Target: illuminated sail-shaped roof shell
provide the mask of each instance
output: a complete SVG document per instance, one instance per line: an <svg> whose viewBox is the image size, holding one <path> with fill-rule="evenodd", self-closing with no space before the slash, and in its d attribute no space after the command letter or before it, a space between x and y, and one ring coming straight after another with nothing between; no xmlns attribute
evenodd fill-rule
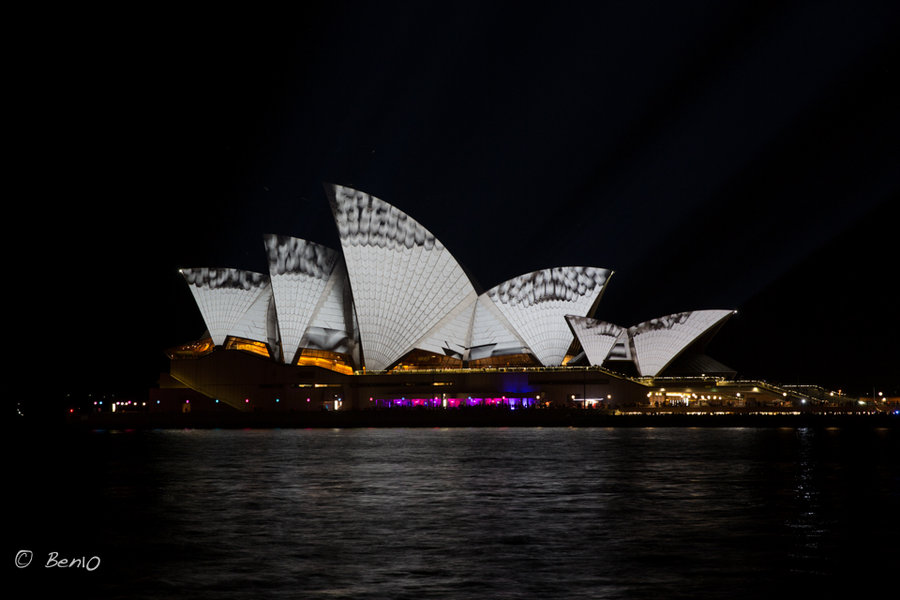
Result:
<svg viewBox="0 0 900 600"><path fill-rule="evenodd" d="M472 333L471 344L472 348L483 348L487 356L495 356L530 352L527 345L509 323L506 318L488 294L485 293L479 296L475 310ZM481 358L481 355L473 355L473 358Z"/></svg>
<svg viewBox="0 0 900 600"><path fill-rule="evenodd" d="M672 314L645 322L628 329L628 334L631 338L634 355L634 361L641 376L654 377L663 371L675 358L707 332L720 325L735 312L731 310L700 310Z"/></svg>
<svg viewBox="0 0 900 600"><path fill-rule="evenodd" d="M332 249L304 240L287 236L267 235L264 239L267 253L284 361L290 363L296 354L315 310L338 261L338 253Z"/></svg>
<svg viewBox="0 0 900 600"><path fill-rule="evenodd" d="M352 307L352 298L345 264L341 258L335 266L310 320L310 324L300 343L302 348L313 348L354 355L354 360L358 360L358 346L356 322Z"/></svg>
<svg viewBox="0 0 900 600"><path fill-rule="evenodd" d="M525 274L507 281L489 290L487 294L531 350L534 356L545 366L555 366L561 364L573 339L573 335L564 318L567 314L587 315L599 299L612 273L609 269L590 267L558 267Z"/></svg>
<svg viewBox="0 0 900 600"><path fill-rule="evenodd" d="M475 306L477 299L474 289L464 301L460 303L446 315L424 336L416 342L415 347L420 349L439 354L445 354L447 350L463 355L465 354L465 343L470 337Z"/></svg>
<svg viewBox="0 0 900 600"><path fill-rule="evenodd" d="M375 197L348 187L335 185L326 187L338 229L353 296L364 363L369 370L384 370L409 351L462 303L469 302L475 292L470 280L450 252L422 225L395 207ZM466 345L467 339L448 339L449 344Z"/></svg>
<svg viewBox="0 0 900 600"><path fill-rule="evenodd" d="M633 362L633 355L631 351L631 340L627 329L623 329L607 356L607 360L616 361L629 361Z"/></svg>
<svg viewBox="0 0 900 600"><path fill-rule="evenodd" d="M274 322L274 312L272 288L271 283L267 282L255 299L227 334L231 336L264 343L268 345L270 341L274 343L275 339L269 339L274 336L275 327Z"/></svg>
<svg viewBox="0 0 900 600"><path fill-rule="evenodd" d="M215 345L223 345L228 335L237 335L236 328L241 325L241 335L253 329L254 320L259 321L260 306L269 306L267 297L271 292L270 282L266 275L258 273L229 268L195 268L181 270L199 308ZM256 317L245 321L249 313L253 313ZM263 316L263 340L264 342L265 320Z"/></svg>
<svg viewBox="0 0 900 600"><path fill-rule="evenodd" d="M625 328L611 323L590 318L572 315L567 315L565 318L574 334L578 339L591 365L599 366L605 361L621 335L625 332Z"/></svg>
<svg viewBox="0 0 900 600"><path fill-rule="evenodd" d="M316 327L338 331L343 331L349 334L354 331L352 315L352 303L346 269L343 260L338 260L327 282L310 319L310 327Z"/></svg>

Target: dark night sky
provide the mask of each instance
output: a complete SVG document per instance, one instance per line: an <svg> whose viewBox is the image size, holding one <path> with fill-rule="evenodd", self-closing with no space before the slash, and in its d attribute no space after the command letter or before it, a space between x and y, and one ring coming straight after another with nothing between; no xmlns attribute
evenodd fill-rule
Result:
<svg viewBox="0 0 900 600"><path fill-rule="evenodd" d="M205 327L177 268L226 266L266 271L262 234L281 233L339 247L322 182L353 185L396 205L434 232L485 289L516 275L544 267L581 264L616 270L596 317L627 326L674 311L735 307L740 313L721 330L709 352L745 376L867 390L899 385L897 295L890 287L898 256L894 210L900 201L900 61L900 11L896 3L608 2L524 9L519 3L359 3L311 2L294 14L120 14L113 25L94 14L58 15L51 24L25 26L30 41L19 48L11 76L18 82L20 150L11 170L26 209L11 254L25 257L28 287L24 339L50 372L53 386L122 389L151 385L165 364L162 349L200 337Z"/></svg>

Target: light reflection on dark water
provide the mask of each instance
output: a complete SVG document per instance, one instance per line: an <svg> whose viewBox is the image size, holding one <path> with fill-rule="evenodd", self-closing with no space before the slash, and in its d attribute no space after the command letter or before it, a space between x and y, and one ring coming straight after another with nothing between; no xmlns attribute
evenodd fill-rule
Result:
<svg viewBox="0 0 900 600"><path fill-rule="evenodd" d="M27 585L87 586L94 597L183 598L757 598L790 590L829 597L857 584L862 595L877 580L886 580L896 542L900 483L895 429L487 429L208 430L93 433L27 441L13 476L23 485L8 556L25 547L35 551L35 565L11 574ZM95 572L48 569L37 563L52 550L64 556L99 555L103 565Z"/></svg>

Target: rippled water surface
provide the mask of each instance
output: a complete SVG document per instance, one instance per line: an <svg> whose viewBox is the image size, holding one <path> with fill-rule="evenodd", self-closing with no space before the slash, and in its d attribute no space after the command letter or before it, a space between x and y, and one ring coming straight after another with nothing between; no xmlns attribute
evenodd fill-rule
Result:
<svg viewBox="0 0 900 600"><path fill-rule="evenodd" d="M795 591L806 595L867 597L895 565L900 499L897 432L885 429L564 429L470 429L222 430L111 432L22 439L12 474L18 495L8 550L8 567L21 548L35 553L30 567L8 570L14 585L84 587L94 597L169 598L757 598ZM102 565L94 571L44 567L50 551L62 557L99 556Z"/></svg>

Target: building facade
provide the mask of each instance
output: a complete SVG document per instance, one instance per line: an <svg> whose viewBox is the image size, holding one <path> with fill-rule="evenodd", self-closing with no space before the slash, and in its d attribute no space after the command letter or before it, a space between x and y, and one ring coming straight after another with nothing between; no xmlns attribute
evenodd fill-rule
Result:
<svg viewBox="0 0 900 600"><path fill-rule="evenodd" d="M477 405L500 405L516 409L566 402L597 403L633 402L646 397L645 381L677 368L727 375L727 368L702 355L702 346L735 311L705 310L668 315L628 328L593 318L613 271L598 266L567 266L528 272L480 293L448 249L425 227L397 207L364 192L337 184L325 186L340 240L340 250L284 235L263 235L269 273L258 273L234 269L189 268L181 270L208 329L206 337L170 351L172 377L187 386L237 409L371 408L406 407L452 408Z"/></svg>

